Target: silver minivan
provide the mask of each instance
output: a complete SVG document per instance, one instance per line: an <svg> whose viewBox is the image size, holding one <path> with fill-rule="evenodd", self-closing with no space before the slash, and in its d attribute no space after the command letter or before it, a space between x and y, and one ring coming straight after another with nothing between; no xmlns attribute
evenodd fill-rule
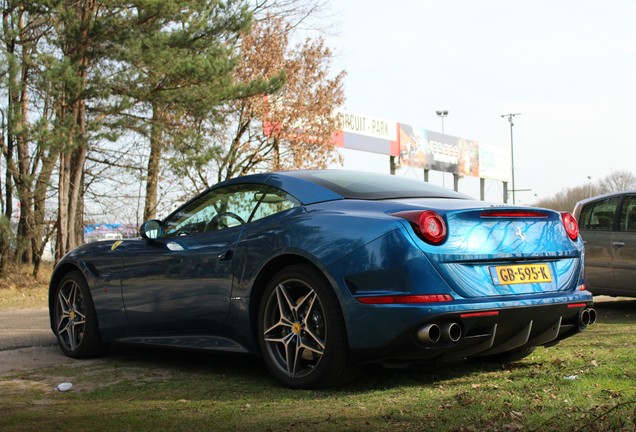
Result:
<svg viewBox="0 0 636 432"><path fill-rule="evenodd" d="M628 296L636 297L636 190L610 193L589 198L577 203L574 210L574 215L578 222L581 236L585 244L585 276L588 289L595 295Z"/></svg>

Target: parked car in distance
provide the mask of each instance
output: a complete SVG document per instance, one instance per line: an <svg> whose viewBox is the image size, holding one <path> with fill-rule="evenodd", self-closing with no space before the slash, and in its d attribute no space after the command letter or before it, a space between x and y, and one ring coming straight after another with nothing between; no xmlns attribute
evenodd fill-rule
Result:
<svg viewBox="0 0 636 432"><path fill-rule="evenodd" d="M588 289L595 295L625 296L636 297L636 190L604 194L579 201L575 206L574 215L579 224L580 233L585 245L585 255L586 281Z"/></svg>
<svg viewBox="0 0 636 432"><path fill-rule="evenodd" d="M93 242L73 250L59 262L51 278L49 300L51 326L64 353L75 358L97 356L109 341L250 354L262 357L272 375L291 388L304 388L341 385L353 378L359 363L410 364L424 361L480 358L500 362L520 360L539 346L551 346L580 332L595 321L592 294L584 289L583 246L573 215L545 209L489 204L427 183L402 177L340 170L322 170L256 174L225 181L192 198L163 220L149 220L140 227L141 238Z"/></svg>

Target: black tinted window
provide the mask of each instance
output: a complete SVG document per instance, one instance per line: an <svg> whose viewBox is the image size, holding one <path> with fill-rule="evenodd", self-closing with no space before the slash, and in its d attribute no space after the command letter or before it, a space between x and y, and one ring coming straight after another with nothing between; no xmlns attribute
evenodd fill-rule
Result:
<svg viewBox="0 0 636 432"><path fill-rule="evenodd" d="M620 230L623 231L636 231L636 196L632 195L625 196L621 207Z"/></svg>
<svg viewBox="0 0 636 432"><path fill-rule="evenodd" d="M589 203L582 208L579 223L581 229L590 230L597 230L610 231L613 227L614 216L616 212L619 200L618 196L606 199Z"/></svg>

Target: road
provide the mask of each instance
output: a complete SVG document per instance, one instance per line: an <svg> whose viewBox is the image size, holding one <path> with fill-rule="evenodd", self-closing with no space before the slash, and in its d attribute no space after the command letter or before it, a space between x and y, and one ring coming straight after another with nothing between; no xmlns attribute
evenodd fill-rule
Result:
<svg viewBox="0 0 636 432"><path fill-rule="evenodd" d="M8 350L17 348L50 346L56 344L56 339L51 330L49 322L48 309L44 308L40 309L13 310L0 312L0 351Z"/></svg>
<svg viewBox="0 0 636 432"><path fill-rule="evenodd" d="M47 308L37 309L13 310L0 312L0 375L17 370L34 369L71 363L72 359L63 355L50 328Z"/></svg>

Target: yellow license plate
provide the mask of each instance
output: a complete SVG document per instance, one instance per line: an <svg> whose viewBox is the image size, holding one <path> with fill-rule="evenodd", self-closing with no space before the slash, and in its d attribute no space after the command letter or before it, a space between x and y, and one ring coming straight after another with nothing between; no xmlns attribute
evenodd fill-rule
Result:
<svg viewBox="0 0 636 432"><path fill-rule="evenodd" d="M546 264L526 264L522 265L498 266L490 267L490 271L493 282L496 285L505 285L531 283L540 283L551 282L552 278L549 266Z"/></svg>

